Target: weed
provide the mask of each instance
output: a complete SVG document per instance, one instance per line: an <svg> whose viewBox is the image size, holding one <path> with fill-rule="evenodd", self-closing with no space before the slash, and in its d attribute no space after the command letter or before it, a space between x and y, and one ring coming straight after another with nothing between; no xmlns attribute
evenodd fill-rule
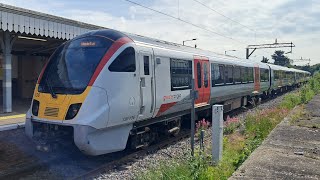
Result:
<svg viewBox="0 0 320 180"><path fill-rule="evenodd" d="M241 123L240 125L240 119L235 117L231 118L228 115L227 118L225 122L224 123L224 127L223 131L224 129L223 133L225 134L229 134L234 133L235 130L240 127Z"/></svg>
<svg viewBox="0 0 320 180"><path fill-rule="evenodd" d="M196 137L200 138L201 134L201 130L205 130L209 128L210 124L210 122L205 120L204 118L196 123Z"/></svg>

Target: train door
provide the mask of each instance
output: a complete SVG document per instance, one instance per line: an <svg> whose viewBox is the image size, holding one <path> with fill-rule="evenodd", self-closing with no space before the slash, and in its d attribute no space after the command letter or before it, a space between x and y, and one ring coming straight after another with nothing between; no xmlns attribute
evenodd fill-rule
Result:
<svg viewBox="0 0 320 180"><path fill-rule="evenodd" d="M194 60L194 65L195 85L195 89L198 91L199 95L198 100L197 98L195 102L196 106L203 106L208 104L210 99L210 86L211 88L210 81L210 66L209 61L207 58L199 57L195 57Z"/></svg>
<svg viewBox="0 0 320 180"><path fill-rule="evenodd" d="M140 50L138 60L139 58L140 74L140 111L139 115L138 120L142 119L151 118L153 114L155 105L155 101L154 84L154 66L153 55L153 51L151 48L150 51L141 51Z"/></svg>
<svg viewBox="0 0 320 180"><path fill-rule="evenodd" d="M254 91L258 91L259 93L260 89L260 70L259 66L255 66L254 69Z"/></svg>

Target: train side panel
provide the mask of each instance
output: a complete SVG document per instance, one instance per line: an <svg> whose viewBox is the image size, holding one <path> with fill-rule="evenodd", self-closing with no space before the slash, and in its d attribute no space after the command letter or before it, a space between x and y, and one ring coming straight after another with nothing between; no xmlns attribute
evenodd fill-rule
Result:
<svg viewBox="0 0 320 180"><path fill-rule="evenodd" d="M174 113L186 110L191 108L190 91L191 87L189 85L193 76L193 63L192 56L187 54L176 52L166 51L159 49L154 49L155 55L155 88L156 86L155 111L153 117L157 117ZM187 77L183 77L184 74Z"/></svg>

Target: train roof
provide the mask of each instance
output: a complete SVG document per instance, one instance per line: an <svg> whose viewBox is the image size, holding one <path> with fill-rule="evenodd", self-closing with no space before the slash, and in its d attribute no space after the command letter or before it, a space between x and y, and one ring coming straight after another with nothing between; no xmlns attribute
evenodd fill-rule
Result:
<svg viewBox="0 0 320 180"><path fill-rule="evenodd" d="M279 70L290 71L306 73L310 73L305 71L299 70L293 68L289 68L272 64L262 63L258 61L248 61L244 59L232 56L229 56L222 54L217 53L210 51L182 45L177 43L170 42L157 39L143 36L135 34L123 32L111 29L100 29L98 30L90 31L75 38L79 38L88 35L98 35L107 37L110 39L114 40L118 39L122 37L127 37L131 39L135 44L144 46L148 46L160 49L178 51L184 53L189 53L194 55L207 57L214 60L218 61L222 61L228 63L237 63L243 65L253 66L256 64L263 68L267 68L269 65L272 69Z"/></svg>
<svg viewBox="0 0 320 180"><path fill-rule="evenodd" d="M211 60L216 61L221 61L225 63L229 63L234 64L236 63L242 65L253 66L256 64L260 64L257 60L257 62L248 61L244 59L233 56L230 56L213 52L212 51L204 50L188 46L186 46L179 44L165 41L151 38L138 35L135 34L125 33L128 37L134 41L137 45L146 46L147 46L160 49L177 51L178 52L187 53L198 56L202 56L207 57ZM267 67L263 62L261 66L263 66Z"/></svg>
<svg viewBox="0 0 320 180"><path fill-rule="evenodd" d="M132 39L136 44L145 45L161 48L174 50L184 52L188 52L196 55L209 57L214 58L218 58L223 61L232 63L236 62L242 64L252 65L257 64L261 67L266 68L270 66L274 69L278 70L289 71L297 72L310 73L308 72L292 68L289 68L272 64L263 63L258 61L250 62L244 59L232 56L228 56L223 54L216 53L211 51L195 48L171 42L161 40L147 37L139 35L129 33L125 33L128 37Z"/></svg>

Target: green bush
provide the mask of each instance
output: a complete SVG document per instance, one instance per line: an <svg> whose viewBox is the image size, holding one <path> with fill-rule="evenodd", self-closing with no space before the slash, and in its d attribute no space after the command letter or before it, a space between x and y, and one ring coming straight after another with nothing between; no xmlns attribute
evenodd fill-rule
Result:
<svg viewBox="0 0 320 180"><path fill-rule="evenodd" d="M300 93L301 103L306 103L310 101L313 97L315 94L315 93L312 89L311 85L309 84L307 84L301 88Z"/></svg>
<svg viewBox="0 0 320 180"><path fill-rule="evenodd" d="M280 105L280 107L290 109L294 108L295 106L301 104L302 100L301 96L299 95L301 94L295 93L291 93L286 95L285 96L283 100Z"/></svg>

